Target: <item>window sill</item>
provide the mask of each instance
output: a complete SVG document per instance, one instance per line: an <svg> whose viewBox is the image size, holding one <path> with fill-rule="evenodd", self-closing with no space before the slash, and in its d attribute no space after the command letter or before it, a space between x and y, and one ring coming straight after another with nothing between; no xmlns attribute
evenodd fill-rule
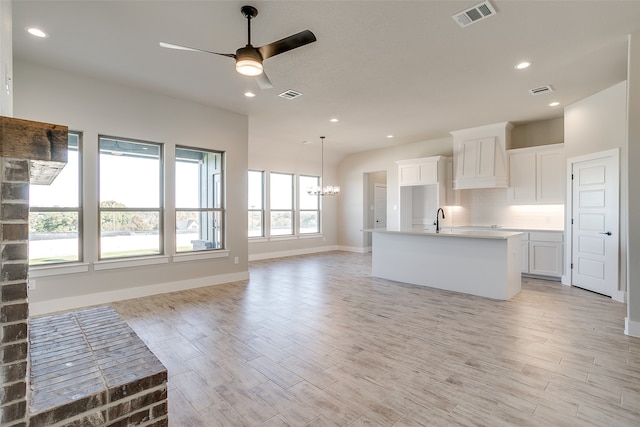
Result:
<svg viewBox="0 0 640 427"><path fill-rule="evenodd" d="M248 241L250 244L253 243L261 243L268 242L269 240L268 238L264 237L258 237L254 238L249 238Z"/></svg>
<svg viewBox="0 0 640 427"><path fill-rule="evenodd" d="M76 264L53 265L49 265L33 266L29 267L29 278L35 278L62 275L80 273L84 273L89 271L89 263L74 263Z"/></svg>
<svg viewBox="0 0 640 427"><path fill-rule="evenodd" d="M320 233L310 233L306 234L302 234L298 237L301 239L314 239L323 238L324 236Z"/></svg>
<svg viewBox="0 0 640 427"><path fill-rule="evenodd" d="M269 241L280 241L293 240L297 240L298 238L297 236L291 235L288 235L284 236L273 236L269 238Z"/></svg>
<svg viewBox="0 0 640 427"><path fill-rule="evenodd" d="M169 261L169 256L153 256L149 257L145 257L125 259L107 260L99 261L94 263L94 271L115 269L142 266L163 264L167 264Z"/></svg>
<svg viewBox="0 0 640 427"><path fill-rule="evenodd" d="M225 258L229 257L229 250L208 250L210 251L192 252L183 253L172 255L173 262L182 262L203 260L208 259Z"/></svg>

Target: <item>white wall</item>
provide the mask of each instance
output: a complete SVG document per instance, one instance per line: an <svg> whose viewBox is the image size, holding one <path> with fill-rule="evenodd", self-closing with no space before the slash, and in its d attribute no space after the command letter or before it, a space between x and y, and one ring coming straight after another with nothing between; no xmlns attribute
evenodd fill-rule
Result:
<svg viewBox="0 0 640 427"><path fill-rule="evenodd" d="M625 332L630 335L640 337L640 220L640 192L637 185L640 181L640 169L638 165L640 158L640 31L629 36L629 58L627 100L628 114L627 118L628 132L627 137L628 155L626 164L628 172L628 187L624 193L628 198L628 214L626 223L628 224L628 242L627 251L628 268L627 321Z"/></svg>
<svg viewBox="0 0 640 427"><path fill-rule="evenodd" d="M619 291L626 291L626 257L628 241L627 236L627 195L628 184L626 164L627 160L627 86L626 82L622 82L573 104L565 108L565 150L567 159L587 154L613 149L620 149L620 276Z"/></svg>
<svg viewBox="0 0 640 427"><path fill-rule="evenodd" d="M89 271L72 274L52 275L36 278L36 289L31 290L29 296L32 314L104 302L147 294L248 278L247 207L248 121L245 116L87 77L38 66L20 61L14 61L15 77L14 113L19 118L67 125L70 129L83 132L83 184L84 199L88 202L84 206L84 261ZM94 270L98 256L97 230L97 140L99 134L165 143L165 163L173 163L175 144L226 151L226 220L228 257L176 263L170 256L165 264L131 267L98 271ZM174 177L169 172L165 176L165 248L170 255L173 250L175 237L171 226L174 220ZM233 261L234 257L240 258L237 266Z"/></svg>

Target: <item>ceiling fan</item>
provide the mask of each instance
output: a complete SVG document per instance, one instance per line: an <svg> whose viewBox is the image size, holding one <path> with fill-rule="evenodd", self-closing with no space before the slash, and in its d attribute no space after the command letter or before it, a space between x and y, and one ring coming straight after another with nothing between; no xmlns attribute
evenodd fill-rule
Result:
<svg viewBox="0 0 640 427"><path fill-rule="evenodd" d="M262 61L274 56L305 45L316 41L315 35L309 30L305 30L277 41L271 43L257 48L251 44L251 20L257 16L258 11L255 7L246 5L241 8L241 13L247 18L248 38L247 46L237 49L236 54L219 53L206 50L163 42L159 43L161 47L173 49L209 53L228 57L236 59L236 71L241 74L249 76L257 76L257 82L261 89L268 89L272 88L272 84L264 72Z"/></svg>

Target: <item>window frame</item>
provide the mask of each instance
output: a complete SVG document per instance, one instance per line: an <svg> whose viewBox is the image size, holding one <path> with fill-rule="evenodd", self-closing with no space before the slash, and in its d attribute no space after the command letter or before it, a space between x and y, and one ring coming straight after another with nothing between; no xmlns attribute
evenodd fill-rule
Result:
<svg viewBox="0 0 640 427"><path fill-rule="evenodd" d="M219 150L207 149L181 145L176 145L174 151L175 156L174 163L174 177L177 178L178 150L192 151L216 155L220 156L220 166L211 170L219 170L220 180L220 193L219 197L220 203L220 207L178 208L176 202L174 206L175 219L176 223L174 228L177 232L177 222L178 212L213 212L215 221L215 213L219 213L220 223L217 227L220 231L220 247L186 250L178 250L177 233L176 235L174 250L176 254L189 254L216 251L226 251L226 185L225 170L226 152ZM216 183L211 176L206 174L207 185L212 187L208 190L213 206L218 198L214 195ZM174 202L176 199L178 188L174 184ZM209 178L213 179L209 183Z"/></svg>
<svg viewBox="0 0 640 427"><path fill-rule="evenodd" d="M293 173L279 172L271 171L269 174L269 238L288 238L296 236L296 175ZM291 178L291 209L273 209L272 203L273 199L273 181L272 179L273 175L285 175ZM272 225L273 214L278 212L289 213L291 218L290 232L285 234L273 234L273 223Z"/></svg>
<svg viewBox="0 0 640 427"><path fill-rule="evenodd" d="M249 223L252 217L252 213L258 212L260 215L261 230L260 235L256 236L247 235L249 239L262 239L266 237L266 178L265 180L266 175L264 170L256 170L248 169L248 179L250 173L260 173L261 191L261 205L259 209L252 209L251 206L247 206L248 209L248 235L252 227L249 227Z"/></svg>
<svg viewBox="0 0 640 427"><path fill-rule="evenodd" d="M165 255L165 213L164 190L164 168L165 164L164 153L164 144L150 141L99 134L97 148L97 209L97 244L98 248L97 257L98 262L111 261L119 261L129 259L155 257ZM100 190L101 184L101 164L100 160L101 152L101 141L104 139L113 140L136 144L141 144L157 146L159 150L158 159L159 176L158 189L159 193L158 208L124 207L102 207ZM102 251L102 222L101 220L103 212L119 212L123 213L132 212L145 212L158 213L158 253L116 256L112 256L104 257Z"/></svg>
<svg viewBox="0 0 640 427"><path fill-rule="evenodd" d="M84 262L84 247L83 243L84 239L83 188L83 154L84 150L83 143L83 131L68 130L68 135L77 135L77 156L78 160L77 183L78 199L77 207L38 207L29 205L29 218L34 213L70 212L77 214L77 225L78 229L77 244L77 260L51 262L32 264L30 259L28 259L29 268L35 268L57 266L82 263Z"/></svg>
<svg viewBox="0 0 640 427"><path fill-rule="evenodd" d="M321 199L320 195L315 195L317 205L317 209L303 209L300 201L302 197L302 193L307 191L300 182L303 178L316 178L316 186L319 186L321 180L320 176L304 174L299 174L298 179L299 183L298 200L298 214L299 218L298 223L298 234L301 236L316 235L322 233L321 206ZM317 227L315 231L311 232L302 232L302 221L301 217L303 212L316 212L317 218Z"/></svg>

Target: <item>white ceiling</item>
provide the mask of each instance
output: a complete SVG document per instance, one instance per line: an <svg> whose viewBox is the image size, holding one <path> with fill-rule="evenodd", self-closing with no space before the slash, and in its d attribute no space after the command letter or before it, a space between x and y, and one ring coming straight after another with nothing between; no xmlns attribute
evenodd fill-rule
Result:
<svg viewBox="0 0 640 427"><path fill-rule="evenodd" d="M343 154L447 136L448 131L509 120L518 123L562 116L562 107L626 79L627 34L640 30L640 1L491 1L498 14L462 29L450 16L480 1L60 1L42 1L13 1L13 57L61 69L67 69L249 115L251 147L273 147L284 150L305 140L319 140L319 135L326 135L325 150ZM260 13L252 22L252 45L261 46L308 28L315 33L317 42L266 60L265 69L274 86L271 90L260 90L253 79L235 73L233 59L208 54L162 49L159 40L229 54L246 44L246 21L239 11L243 4L252 4ZM50 37L38 40L25 32L27 26L40 26ZM555 91L534 97L527 90L549 84ZM276 95L291 88L304 94L290 101ZM523 60L533 61L532 67L523 71L514 70L514 65ZM247 89L258 93L252 100L242 95ZM554 99L562 104L552 109L547 104ZM334 116L339 122L328 122Z"/></svg>

